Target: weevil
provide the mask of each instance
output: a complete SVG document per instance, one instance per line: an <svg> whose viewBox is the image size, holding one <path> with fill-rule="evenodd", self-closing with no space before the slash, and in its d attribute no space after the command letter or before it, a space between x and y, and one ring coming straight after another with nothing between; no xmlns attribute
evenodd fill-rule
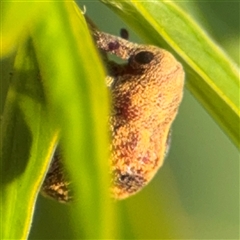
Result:
<svg viewBox="0 0 240 240"><path fill-rule="evenodd" d="M176 116L183 96L184 78L184 71L182 66L174 57L171 53L156 46L133 43L123 38L128 38L128 33L124 30L121 31L122 38L99 31L89 23L97 48L103 53L103 57L108 74L106 81L111 93L112 101L112 110L109 119L109 127L111 135L111 149L110 168L112 176L111 192L114 199L124 199L136 193L149 183L163 163L169 148L171 126ZM58 154L55 154L52 165L47 175L43 185L42 190L45 194L62 202L67 202L73 198L68 189L69 182L65 178L62 164ZM107 60L106 53L109 53L127 61L121 64Z"/></svg>

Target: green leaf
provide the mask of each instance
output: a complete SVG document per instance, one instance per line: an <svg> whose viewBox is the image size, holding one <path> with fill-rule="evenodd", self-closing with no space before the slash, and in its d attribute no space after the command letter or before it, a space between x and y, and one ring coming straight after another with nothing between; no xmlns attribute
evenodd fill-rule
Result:
<svg viewBox="0 0 240 240"><path fill-rule="evenodd" d="M1 57L5 57L9 54L15 49L16 49L19 41L18 40L20 36L23 37L23 36L27 37L27 27L33 23L42 9L42 5L37 3L34 1L20 1L16 2L6 1L1 1L1 16L0 20L1 26L1 32L2 36L1 41Z"/></svg>
<svg viewBox="0 0 240 240"><path fill-rule="evenodd" d="M107 238L111 236L113 223L112 218L112 203L109 197L108 150L109 143L107 133L108 133L107 116L109 115L107 99L107 90L105 85L104 74L100 60L97 54L82 14L76 6L72 3L53 3L45 5L45 12L39 24L33 29L33 36L42 75L51 106L56 112L56 117L62 127L63 146L65 154L65 162L75 186L75 197L76 201L71 205L74 230L77 238L83 237L88 238ZM79 219L83 219L82 228L79 227Z"/></svg>
<svg viewBox="0 0 240 240"><path fill-rule="evenodd" d="M15 60L13 76L11 80L11 84L9 89L1 127L2 131L1 154L1 207L3 211L1 215L2 227L2 239L25 239L30 229L31 221L37 196L39 190L50 159L58 138L58 132L57 128L52 126L51 121L47 113L45 98L41 83L39 80L39 76L35 54L33 50L31 38L26 43L22 43L19 49Z"/></svg>
<svg viewBox="0 0 240 240"><path fill-rule="evenodd" d="M107 91L104 78L104 72L98 55L93 44L84 19L81 13L73 2L57 2L45 3L41 2L41 11L36 13L34 24L29 22L21 38L14 67L14 74L9 89L4 111L2 127L3 131L1 151L1 201L4 211L2 221L2 239L26 239L30 229L36 199L41 185L49 165L53 151L58 139L59 127L61 131L62 145L65 155L65 163L75 188L75 200L71 205L71 221L76 239L85 238L114 238L113 203L109 196L109 180L108 151L109 147L107 117L109 115ZM22 12L20 17L23 22L26 14ZM14 33L11 38L16 38Z"/></svg>
<svg viewBox="0 0 240 240"><path fill-rule="evenodd" d="M175 51L181 59L186 72L187 86L192 93L205 108L231 140L238 148L240 147L239 138L239 122L240 118L239 99L239 73L235 65L221 50L193 20L188 14L180 9L177 5L172 2L153 1L114 1L102 0L102 2L112 9L138 33L148 42L167 49L171 51Z"/></svg>

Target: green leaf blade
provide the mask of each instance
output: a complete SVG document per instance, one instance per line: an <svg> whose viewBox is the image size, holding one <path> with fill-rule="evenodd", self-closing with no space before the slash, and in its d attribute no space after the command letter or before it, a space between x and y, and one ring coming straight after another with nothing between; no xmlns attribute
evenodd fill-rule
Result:
<svg viewBox="0 0 240 240"><path fill-rule="evenodd" d="M35 204L40 187L45 173L42 169L47 169L52 152L56 144L58 137L58 129L51 127L51 122L48 117L41 85L38 79L38 72L36 60L30 40L19 48L14 66L15 70L9 90L6 102L2 125L2 138L3 140L1 148L1 206L3 210L2 219L2 239L25 239L29 233Z"/></svg>
<svg viewBox="0 0 240 240"><path fill-rule="evenodd" d="M1 196L4 212L2 239L26 239L29 233L35 205L41 184L49 167L50 161L58 140L59 125L61 129L62 146L65 154L65 164L73 183L75 192L74 201L70 206L75 238L110 238L115 237L113 215L113 204L109 192L109 155L108 150L109 146L107 117L109 113L109 109L105 77L101 62L93 44L84 19L81 12L77 9L74 3L59 2L39 3L43 10L32 26L28 21L30 27L25 30L25 41L20 42L14 73L14 82L13 91L10 87L3 117L4 141L1 163L1 175L2 181ZM17 112L18 108L22 116ZM15 171L20 168L19 173Z"/></svg>
<svg viewBox="0 0 240 240"><path fill-rule="evenodd" d="M25 1L27 2L21 1L1 1L1 19L0 17L1 24L1 53L0 51L1 57L5 57L9 55L12 51L16 49L18 45L20 37L27 37L27 33L26 29L35 21L42 10L42 5L33 1Z"/></svg>
<svg viewBox="0 0 240 240"><path fill-rule="evenodd" d="M98 237L105 238L112 237L113 233L112 208L112 202L110 199L108 186L110 181L108 171L109 167L108 162L108 146L109 146L107 117L109 114L109 108L107 94L107 90L105 84L105 75L82 14L74 3L53 3L47 4L48 8L45 16L50 16L42 19L37 28L33 30L33 36L46 91L47 92L50 104L57 113L55 117L57 122L61 125L62 135L62 145L65 155L64 159L67 170L68 170L75 188L74 201L71 205L75 238L94 238ZM83 228L79 228L79 220L85 215L83 223Z"/></svg>

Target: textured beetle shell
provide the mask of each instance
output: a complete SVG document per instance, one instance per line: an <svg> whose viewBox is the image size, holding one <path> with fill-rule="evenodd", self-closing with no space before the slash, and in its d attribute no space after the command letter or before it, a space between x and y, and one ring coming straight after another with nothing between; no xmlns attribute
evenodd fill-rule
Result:
<svg viewBox="0 0 240 240"><path fill-rule="evenodd" d="M128 197L142 189L153 177L157 171L162 165L169 146L170 132L171 125L176 116L183 94L184 80L184 72L180 63L168 52L155 46L143 45L132 43L124 39L98 31L90 24L96 45L103 53L103 57L109 74L107 77L107 83L111 90L112 100L112 113L110 117L111 147L111 164L112 184L111 191L114 198L121 199ZM42 192L51 197L63 202L69 201L72 197L69 193L68 181L66 181L60 158L55 154L52 165L47 175L42 188ZM107 60L106 53L110 53L127 60L127 63L121 65Z"/></svg>
<svg viewBox="0 0 240 240"><path fill-rule="evenodd" d="M72 198L71 188L69 186L70 182L67 179L67 175L63 166L62 159L62 154L59 149L57 149L52 160L51 167L50 165L49 171L48 171L42 186L41 191L44 196L49 197L63 203L69 202Z"/></svg>
<svg viewBox="0 0 240 240"><path fill-rule="evenodd" d="M167 51L154 46L136 44L120 38L94 30L93 33L98 48L105 52L108 52L128 61L127 64L122 65L114 64L108 64L109 73L112 77L111 89L113 105L112 114L110 122L112 135L111 154L112 152L111 165L113 177L112 188L112 193L115 198L122 199L134 194L143 188L153 177L157 171L162 165L167 151L169 147L169 136L171 125L176 116L183 95L184 79L184 72L180 63Z"/></svg>
<svg viewBox="0 0 240 240"><path fill-rule="evenodd" d="M177 113L180 102L181 102L184 79L184 74L181 66L170 53L155 47L145 46L141 46L133 52L127 65L124 66L120 76L116 77L112 85L113 113L111 117L112 145L112 150L113 191L114 198L124 198L138 191L150 181L158 169L162 166L166 150L168 147L168 135L173 121ZM150 63L141 65L134 60L138 53L145 51L153 53L153 58Z"/></svg>

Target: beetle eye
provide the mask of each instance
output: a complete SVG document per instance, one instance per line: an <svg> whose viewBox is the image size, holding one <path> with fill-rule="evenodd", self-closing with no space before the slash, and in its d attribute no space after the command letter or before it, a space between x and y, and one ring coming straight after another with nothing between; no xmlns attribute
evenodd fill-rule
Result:
<svg viewBox="0 0 240 240"><path fill-rule="evenodd" d="M154 57L154 54L152 52L146 51L142 51L138 53L137 53L135 57L135 61L140 64L147 64L151 62Z"/></svg>

